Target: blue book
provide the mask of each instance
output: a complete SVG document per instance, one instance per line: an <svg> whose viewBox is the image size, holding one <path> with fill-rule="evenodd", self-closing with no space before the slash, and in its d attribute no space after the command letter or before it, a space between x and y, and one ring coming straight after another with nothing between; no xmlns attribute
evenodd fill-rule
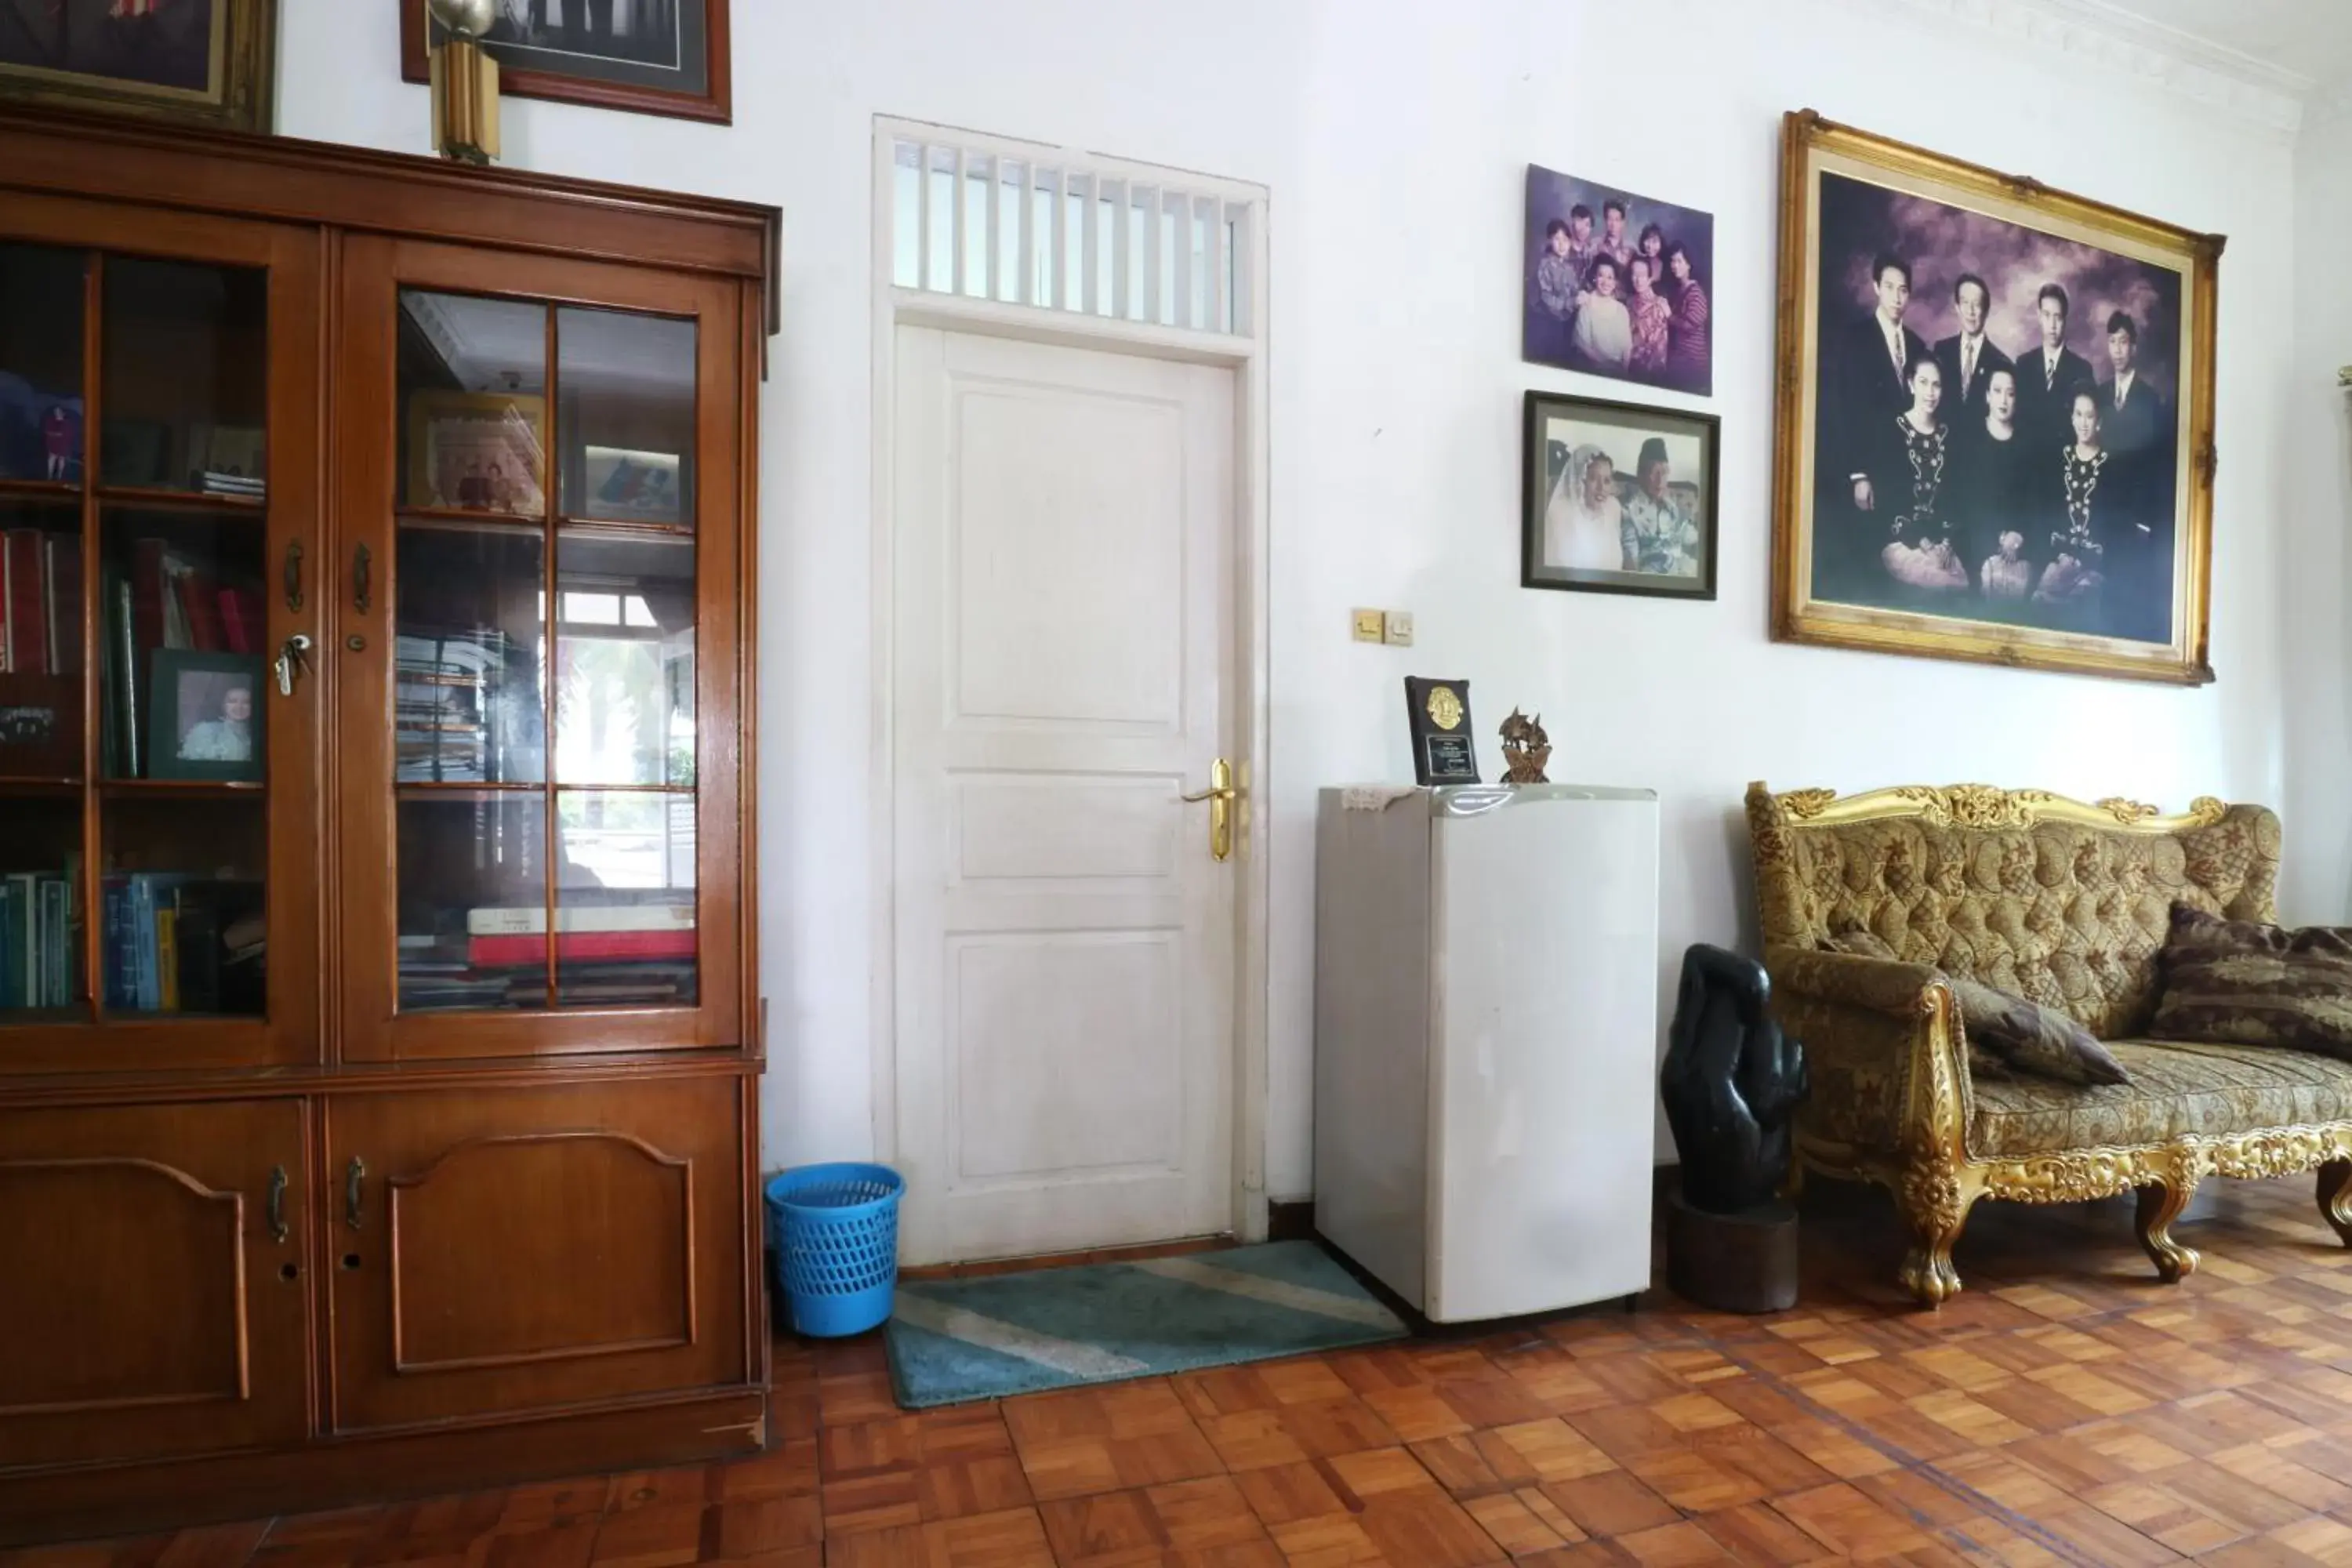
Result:
<svg viewBox="0 0 2352 1568"><path fill-rule="evenodd" d="M22 1008L32 1005L24 989L25 966L20 955L28 933L26 928L21 889L13 878L0 880L0 1008Z"/></svg>
<svg viewBox="0 0 2352 1568"><path fill-rule="evenodd" d="M125 1010L136 1007L132 950L132 926L130 917L131 891L126 878L108 877L102 889L104 903L104 1005L110 1009Z"/></svg>
<svg viewBox="0 0 2352 1568"><path fill-rule="evenodd" d="M61 1007L71 1004L76 990L74 971L81 957L73 935L70 886L63 878L45 878L38 885L45 923L47 956L45 1005Z"/></svg>
<svg viewBox="0 0 2352 1568"><path fill-rule="evenodd" d="M134 986L134 1007L153 1012L161 1008L161 993L157 945L155 891L152 876L142 873L131 877L131 908Z"/></svg>

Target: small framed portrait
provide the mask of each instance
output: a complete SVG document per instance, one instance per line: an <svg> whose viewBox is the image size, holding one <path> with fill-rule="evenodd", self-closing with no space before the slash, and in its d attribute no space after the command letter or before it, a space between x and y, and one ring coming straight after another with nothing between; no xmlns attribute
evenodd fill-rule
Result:
<svg viewBox="0 0 2352 1568"><path fill-rule="evenodd" d="M1526 230L1523 249L1523 359L1701 395L1712 394L1713 224L1711 214L1530 164L1527 173Z"/></svg>
<svg viewBox="0 0 2352 1568"><path fill-rule="evenodd" d="M2223 240L1826 121L1808 110L1785 121L1772 620L1775 637L1840 647L2189 684L2211 680L2208 652L2217 266Z"/></svg>
<svg viewBox="0 0 2352 1568"><path fill-rule="evenodd" d="M160 779L258 782L264 778L267 752L264 662L255 656L169 648L153 651L150 689L148 776Z"/></svg>
<svg viewBox="0 0 2352 1568"><path fill-rule="evenodd" d="M415 394L410 400L405 504L414 507L500 513L537 519L545 509L543 442L544 397L529 394L429 391Z"/></svg>
<svg viewBox="0 0 2352 1568"><path fill-rule="evenodd" d="M502 94L725 123L731 123L728 0L494 0L492 23L481 43L500 66ZM421 83L429 79L428 47L443 37L440 25L428 16L425 0L398 0L404 80Z"/></svg>
<svg viewBox="0 0 2352 1568"><path fill-rule="evenodd" d="M674 523L681 521L680 461L677 454L625 449L589 445L584 447L584 494L586 505L578 514L589 518Z"/></svg>
<svg viewBox="0 0 2352 1568"><path fill-rule="evenodd" d="M1525 397L1522 586L1708 600L1717 596L1719 422L1716 416L1531 391Z"/></svg>
<svg viewBox="0 0 2352 1568"><path fill-rule="evenodd" d="M272 128L276 0L0 0L0 96L264 133Z"/></svg>

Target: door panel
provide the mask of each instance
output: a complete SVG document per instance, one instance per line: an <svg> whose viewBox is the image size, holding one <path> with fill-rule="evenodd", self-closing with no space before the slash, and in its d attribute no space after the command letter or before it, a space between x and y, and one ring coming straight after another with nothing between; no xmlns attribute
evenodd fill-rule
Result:
<svg viewBox="0 0 2352 1568"><path fill-rule="evenodd" d="M0 1073L312 1063L320 1058L320 681L316 661L288 691L270 678L271 661L290 637L320 634L313 572L321 552L320 247L316 230L28 195L0 213L0 287L16 307L0 327L14 371L41 378L43 475L0 500L0 534L18 602L0 687L0 709L31 709L35 730L0 740L0 922L28 933L26 972L0 983Z"/></svg>
<svg viewBox="0 0 2352 1568"><path fill-rule="evenodd" d="M299 1100L26 1111L0 1117L0 1466L177 1454L299 1439L306 1427L306 1284L302 1279L303 1110Z"/></svg>
<svg viewBox="0 0 2352 1568"><path fill-rule="evenodd" d="M333 1218L335 1426L351 1431L746 1381L746 1254L740 1079L717 1077L657 1082L592 1083L555 1089L337 1098L328 1108L329 1163L342 1210Z"/></svg>
<svg viewBox="0 0 2352 1568"><path fill-rule="evenodd" d="M341 269L338 492L346 540L330 579L338 616L340 854L343 857L342 1054L348 1061L739 1047L750 1039L739 892L744 759L737 740L744 670L741 451L728 411L744 399L740 288L728 281L608 264L352 237Z"/></svg>
<svg viewBox="0 0 2352 1568"><path fill-rule="evenodd" d="M1118 354L902 327L898 340L894 678L898 1150L908 1179L901 1251L910 1264L1069 1249L1217 1231L1230 1225L1234 864L1211 858L1208 807L1179 797L1207 784L1215 758L1231 755L1224 692L1232 666L1233 410L1231 373Z"/></svg>

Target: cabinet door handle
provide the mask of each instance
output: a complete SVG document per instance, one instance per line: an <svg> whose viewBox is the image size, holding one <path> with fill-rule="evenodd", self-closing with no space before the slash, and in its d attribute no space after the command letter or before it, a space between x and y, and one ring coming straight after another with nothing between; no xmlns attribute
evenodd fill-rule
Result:
<svg viewBox="0 0 2352 1568"><path fill-rule="evenodd" d="M372 550L366 542L357 544L354 553L352 571L353 606L357 613L363 615L370 613L372 599Z"/></svg>
<svg viewBox="0 0 2352 1568"><path fill-rule="evenodd" d="M299 540L289 540L286 549L283 569L283 583L286 605L289 611L300 611L303 602L301 568L304 553L303 546Z"/></svg>
<svg viewBox="0 0 2352 1568"><path fill-rule="evenodd" d="M365 1173L364 1162L355 1154L349 1162L346 1173L345 1205L346 1208L345 1219L348 1226L356 1231L362 1227L362 1182Z"/></svg>
<svg viewBox="0 0 2352 1568"><path fill-rule="evenodd" d="M267 1220L274 1240L282 1245L289 1239L289 1228L285 1217L285 1198L289 1184L289 1175L283 1164L273 1167L269 1180L267 1199Z"/></svg>

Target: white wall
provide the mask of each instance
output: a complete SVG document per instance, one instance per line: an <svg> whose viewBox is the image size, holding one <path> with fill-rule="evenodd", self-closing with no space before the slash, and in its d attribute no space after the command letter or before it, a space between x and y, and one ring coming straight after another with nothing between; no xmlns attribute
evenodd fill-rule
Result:
<svg viewBox="0 0 2352 1568"><path fill-rule="evenodd" d="M2352 913L2352 553L2345 536L2352 527L2352 391L2336 389L2337 369L2352 363L2352 299L2343 287L2344 258L2352 252L2352 104L2333 117L2306 126L2297 149L2294 299L2298 352L2292 364L2287 420L2290 493L2284 542L2285 645L2292 652L2284 672L2285 813L2295 833L2282 890L2282 916L2297 923L2344 923Z"/></svg>
<svg viewBox="0 0 2352 1568"><path fill-rule="evenodd" d="M1396 685L1406 671L1467 677L1486 728L1516 703L1546 715L1557 778L1656 787L1665 805L1662 1001L1684 943L1752 936L1738 801L1748 779L1844 787L1965 779L2181 803L2193 794L2282 798L2281 541L2289 502L2280 436L2294 339L2293 157L2287 145L2148 89L1875 0L1692 0L1675 8L1672 47L1635 71L1625 7L1612 0L1491 0L1451 7L1394 0L1192 0L1177 10L1076 0L733 1L736 125L730 130L509 100L505 110L509 164L759 199L785 212L785 321L762 416L762 985L772 1003L765 1148L771 1164L870 1148L868 802L860 791L869 728L870 122L883 111L1260 181L1273 188L1274 888L1270 1192L1304 1193L1310 1167L1312 790L1323 782L1409 775ZM2223 264L2213 689L2192 691L1779 646L1765 637L1778 116L1797 106L2240 239ZM1717 214L1717 409L1724 416L1721 600L1707 605L1517 588L1519 398L1528 386L1623 388L1520 363L1517 352L1521 179L1533 160ZM399 83L390 6L357 33L341 0L293 0L285 9L279 124L287 133L424 151L425 94ZM1406 652L1349 644L1346 611L1355 604L1413 609L1419 646Z"/></svg>

